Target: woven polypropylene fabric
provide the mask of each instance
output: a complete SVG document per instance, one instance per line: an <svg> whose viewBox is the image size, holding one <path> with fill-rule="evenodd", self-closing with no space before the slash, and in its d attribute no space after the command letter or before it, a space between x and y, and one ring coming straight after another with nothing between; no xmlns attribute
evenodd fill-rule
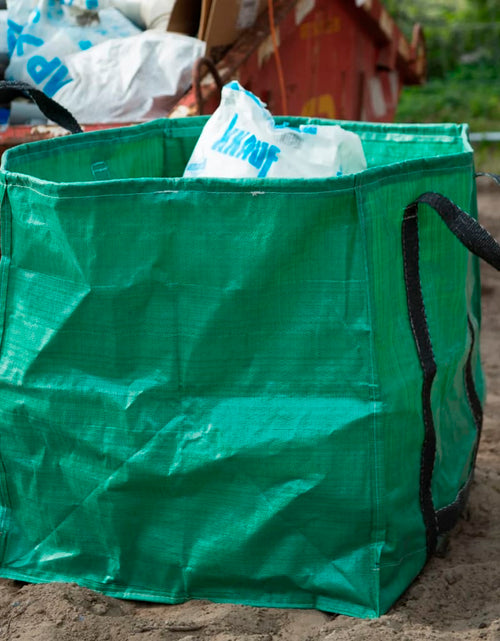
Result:
<svg viewBox="0 0 500 641"><path fill-rule="evenodd" d="M422 375L407 313L400 231L404 208L424 191L440 191L475 216L472 155L464 127L344 124L361 135L370 168L360 175L323 180L220 180L179 178L205 120L167 120L18 147L4 154L1 176L2 218L0 393L0 576L32 581L73 581L115 596L177 602L191 597L272 606L312 607L359 616L375 616L386 610L420 571L425 561L425 529L419 502L419 472L423 435L421 396ZM441 508L454 500L469 472L476 434L462 378L471 343L467 317L477 330L479 321L477 265L436 216L428 215L421 224L421 266L424 295L438 370L432 396L439 447L433 478L434 504ZM481 394L482 381L476 347L472 369Z"/></svg>

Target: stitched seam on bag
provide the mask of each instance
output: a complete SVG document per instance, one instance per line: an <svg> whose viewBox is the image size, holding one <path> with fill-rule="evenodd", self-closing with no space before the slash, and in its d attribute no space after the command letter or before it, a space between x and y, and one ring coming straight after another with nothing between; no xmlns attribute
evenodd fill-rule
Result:
<svg viewBox="0 0 500 641"><path fill-rule="evenodd" d="M146 590L142 587L138 588L130 583L123 585L86 580L84 586L90 586L105 593L106 595L118 598L135 598L148 600L148 597L159 597L159 603L165 603L165 599L170 599L172 604L181 604L191 599L202 600L210 600L210 596L235 604L234 590L225 592L207 591L200 593L195 590L188 593L173 593L162 590ZM356 605L346 608L347 601L341 601L320 595L316 595L303 590L305 595L312 594L313 599L306 599L299 601L278 600L271 597L261 602L261 607L266 607L265 603L273 603L276 607L299 608L314 608L317 602L328 603L335 609L335 613L364 617L369 608L371 612L375 611L370 608ZM0 576L17 580L33 581L33 576L17 570L12 571L7 567L0 569ZM62 577L57 574L44 572L36 578L51 582L65 580L70 581L72 577ZM242 604L255 605L255 600L250 597L236 602ZM257 595L262 594L262 591L253 589L252 594Z"/></svg>
<svg viewBox="0 0 500 641"><path fill-rule="evenodd" d="M102 194L63 195L57 194L52 195L28 185L16 184L17 175L27 181L35 180L40 182L40 188L44 184L53 189L89 189L93 186L100 185L108 185L110 183L141 181L143 184L148 181L173 181L178 182L183 181L183 187L189 187L189 180L196 180L198 185L202 179L187 179L180 177L158 178L144 177L132 179L123 178L110 181L102 181L98 183L91 181L70 183L66 182L60 183L31 178L28 174L21 174L4 169L4 173L10 174L12 187L23 189L28 189L46 198L61 199L86 199L127 197L138 195L143 196L170 193L200 193L229 194L248 193L248 187L262 183L255 179L248 179L248 186L240 184L239 189L230 190L206 189L203 185L198 189L177 189L159 190L152 192L137 192ZM352 192L353 184L345 188L308 191L296 190L290 190L288 185L283 184L280 189L269 187L261 194L280 194L309 195L333 194L347 192ZM446 174L453 170L461 169L467 170L468 166L464 164L443 168L425 168L431 174ZM394 182L394 175L388 175L381 178L366 181L360 186L363 188L389 182ZM413 171L407 171L397 175L405 178L415 175L422 176L422 169ZM395 168L403 163L396 163L377 168L378 171L387 168ZM318 181L345 180L346 176L338 179L333 178L317 179ZM290 187L299 179L289 179ZM216 179L210 178L206 181L215 181ZM308 184L311 180L303 181ZM225 183L228 179L220 181ZM372 167L365 171L373 170Z"/></svg>
<svg viewBox="0 0 500 641"><path fill-rule="evenodd" d="M357 222L360 227L362 236L365 280L365 294L370 326L370 366L372 390L370 396L372 407L372 451L375 487L374 493L375 513L370 533L372 569L380 568L380 560L383 547L385 543L387 526L387 518L382 504L385 497L384 458L385 453L383 445L379 448L378 440L380 431L377 407L382 401L380 394L380 382L375 362L376 356L373 324L374 320L374 308L371 293L371 282L369 268L368 243L361 189L356 181L355 189L356 207L358 213ZM380 603L380 587L379 574L377 574L372 587L374 597L378 608Z"/></svg>
<svg viewBox="0 0 500 641"><path fill-rule="evenodd" d="M476 402L472 399L469 387L468 378L468 369L471 365L472 352L474 347L475 339L475 332L468 314L467 320L471 338L471 342L464 370L464 385L469 406L474 423L476 432L476 442L472 454L472 458L467 480L459 490L455 499L446 505L439 508L436 513L438 520L444 512L454 509L464 508L466 497L463 495L468 492L473 475L482 426L482 408L479 403L481 414L477 415L475 410ZM477 398L474 382L471 377L471 383ZM452 525L446 528L444 532L448 531L456 523L452 523ZM458 517L458 513L454 520L455 522ZM472 378L472 371L470 375Z"/></svg>
<svg viewBox="0 0 500 641"><path fill-rule="evenodd" d="M1 297L0 301L3 309L0 309L0 314L2 314L1 324L0 347L0 356L3 347L5 332L7 309L8 279L10 268L12 248L12 214L10 206L5 204L8 202L8 186L5 181L2 197L2 209L6 208L8 214L2 216L8 220L8 224L3 226L1 233L9 237L7 251L0 259L1 270L0 291ZM2 565L5 553L9 531L11 503L6 471L3 461L0 447L0 492L5 509L0 510L0 566Z"/></svg>
<svg viewBox="0 0 500 641"><path fill-rule="evenodd" d="M10 269L10 259L3 255L0 260L0 267L1 271L0 276L0 302L1 306L0 311L1 318L0 323L0 357L1 355L5 332L6 319L7 309L8 280Z"/></svg>
<svg viewBox="0 0 500 641"><path fill-rule="evenodd" d="M64 141L59 142L64 151L84 149L96 146L96 141L101 146L105 148L109 144L117 147L129 140L135 141L144 138L148 138L158 133L167 133L168 129L161 125L155 125L150 127L145 131L127 133L125 136L122 130L120 137L112 137L108 140L95 140L96 135L101 138L103 132L85 132L94 139L82 141L81 139L75 140L70 136L64 138ZM13 157L16 161L19 159L39 159L52 156L56 152L60 151L53 148L53 139L49 140L37 141L43 144L44 148L38 151L30 148L24 149L17 149ZM110 132L114 130L110 129L103 131ZM9 171L7 168L3 171Z"/></svg>
<svg viewBox="0 0 500 641"><path fill-rule="evenodd" d="M12 254L12 211L8 198L7 185L5 185L5 189L2 200L2 209L8 213L3 215L4 221L3 227L0 232L5 239L6 249L0 260L1 273L0 278L0 302L1 306L0 311L1 316L0 325L0 357L2 351L4 339L7 314L7 305L8 287Z"/></svg>
<svg viewBox="0 0 500 641"><path fill-rule="evenodd" d="M112 139L112 129L83 132L93 139L84 141L80 139L73 141L71 137L66 137L61 144L65 149L84 149L90 147L95 147L96 141L103 146L110 144L116 146L130 140L136 140L142 138L147 138L159 132L166 135L166 137L178 139L185 136L168 135L176 130L172 121L167 120L149 124L143 131L128 131L126 127L120 128L120 143L117 143L116 134ZM408 136L408 140L404 140L404 144L423 144L432 136L434 142L448 146L451 142L464 140L461 135L441 134L442 140L435 140L435 135L432 131L427 134L416 134L409 131L396 131L392 132L396 137ZM54 151L52 140L38 141L44 143L47 147L38 151L30 149L24 149L17 151L14 157L16 160L20 158L36 158L53 155ZM367 130L362 127L356 132L360 137L368 142L386 142L387 133ZM203 125L194 125L186 123L186 125L182 124L178 130L188 137L190 133L201 132ZM106 134L110 136L109 140L103 138ZM465 150L456 153L472 153ZM394 138L391 142L402 142Z"/></svg>
<svg viewBox="0 0 500 641"><path fill-rule="evenodd" d="M148 138L158 133L165 134L166 138L178 139L190 137L196 132L201 132L202 125L197 126L191 125L182 126L178 131L185 135L175 135L174 127L168 121L155 124L150 124L147 129L137 132L132 131L124 133L125 128L121 128L119 142L109 134L110 139L103 139L103 131L93 131L85 132L88 136L92 136L92 140L74 140L70 137L65 138L63 142L58 143L66 150L84 149L95 146L98 141L100 146L106 147L108 144L116 147L130 140L134 141L143 138ZM44 143L44 148L39 151L28 149L17 150L14 159L35 158L41 158L51 156L54 152L52 140L38 141ZM393 132L398 138L402 135L409 138L402 141L395 138L388 142L402 142L409 144L421 144L427 141L429 137L433 137L431 132L427 135L422 135L403 132ZM356 133L367 142L378 142L382 143L386 141L386 134L375 132L365 134L361 131ZM446 135L446 139L434 141L446 146L451 142L463 140L461 136ZM473 153L465 149L456 154ZM174 136L169 134L174 131ZM409 161L418 160L418 158ZM110 129L105 131L113 131Z"/></svg>
<svg viewBox="0 0 500 641"><path fill-rule="evenodd" d="M428 166L423 169L398 173L397 176L399 180L396 182L401 182L408 177L416 175L422 178L422 173L428 173L430 177L434 177L435 174L449 174L450 171L461 169L465 172L470 169L471 163L465 163L461 164L444 167L439 166L433 167ZM361 186L362 188L376 186L388 182L395 182L395 178L394 174L390 174L371 180L366 180ZM413 161L405 161L381 166L377 168L369 168L364 171L370 171L376 169L379 171L383 171L385 169L396 169L408 162L415 162ZM461 155L466 154L470 154L473 152L460 152ZM415 161L422 161L422 159L415 159ZM444 158L449 158L449 156L445 156Z"/></svg>
<svg viewBox="0 0 500 641"><path fill-rule="evenodd" d="M436 512L437 517L439 518L439 514L454 507L455 505L459 503L460 494L461 494L466 490L468 485L470 481L470 477L466 481L460 488L455 499L449 503L437 509Z"/></svg>
<svg viewBox="0 0 500 641"><path fill-rule="evenodd" d="M243 184L239 189L231 190L206 189L203 185L198 189L170 189L150 191L127 192L100 194L64 195L58 194L48 194L29 185L24 185L16 184L15 181L10 184L16 189L23 189L31 191L44 197L56 200L75 200L79 199L92 200L99 198L128 198L131 196L152 196L164 194L172 194L185 193L193 194L198 193L203 195L208 194L222 195L239 194L248 195L249 192ZM283 185L282 189L276 190L270 190L258 192L261 196L272 195L279 195L288 196L292 194L295 196L307 196L352 193L352 186L340 189L309 191L291 191L286 189L286 185ZM67 188L73 185L81 189L85 188L89 189L97 184L102 185L106 184L105 180L98 183L93 182L83 183L52 183L48 182L45 184L59 188ZM154 180L181 180L186 181L192 179L174 178L169 178L165 179L161 178L154 179L140 178L141 181ZM125 182L130 183L132 179L119 179L120 182ZM248 179L250 184L254 185L256 181ZM289 179L292 184L294 179ZM293 213L293 209L289 210Z"/></svg>

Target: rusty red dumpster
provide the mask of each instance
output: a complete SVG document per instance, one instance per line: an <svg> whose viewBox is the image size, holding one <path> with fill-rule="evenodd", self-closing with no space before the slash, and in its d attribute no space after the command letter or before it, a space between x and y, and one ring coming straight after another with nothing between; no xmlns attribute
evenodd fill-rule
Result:
<svg viewBox="0 0 500 641"><path fill-rule="evenodd" d="M312 116L338 119L388 122L393 121L402 85L419 84L424 81L426 68L425 49L422 29L416 24L410 44L379 0L297 0L277 0L274 5L276 45L274 45L268 12L264 12L254 27L243 34L216 66L223 83L235 78L246 88L260 97L274 114L284 113L276 57L281 61L288 115ZM217 85L206 77L198 91L195 85L171 112L170 116L193 115L201 110L210 114L218 104Z"/></svg>
<svg viewBox="0 0 500 641"><path fill-rule="evenodd" d="M425 76L425 46L421 28L416 24L410 43L379 0L273 0L268 9L262 12L255 25L241 34L237 41L225 51L215 66L209 60L207 74L203 65L197 65L191 88L167 115L173 118L213 112L218 105L220 85L235 78L246 88L260 97L274 114L299 115L338 119L389 122L394 118L402 85L423 83ZM6 127L0 134L0 151L20 143L53 137L65 133L59 128L51 125L34 127L17 125ZM95 124L84 126L85 130L123 126L123 124Z"/></svg>

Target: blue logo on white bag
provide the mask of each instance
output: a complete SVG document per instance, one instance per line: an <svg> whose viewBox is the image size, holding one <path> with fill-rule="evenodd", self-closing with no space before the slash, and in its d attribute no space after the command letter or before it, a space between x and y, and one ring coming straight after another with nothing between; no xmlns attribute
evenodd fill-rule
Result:
<svg viewBox="0 0 500 641"><path fill-rule="evenodd" d="M11 57L15 49L17 41L24 27L9 19L7 22L8 29L7 30L7 40L9 57Z"/></svg>
<svg viewBox="0 0 500 641"><path fill-rule="evenodd" d="M28 58L25 63L27 72L30 77L49 97L53 97L62 87L73 80L69 74L69 70L57 56L49 60L43 56L38 54L30 56L30 48L37 50L45 44L45 40L37 35L24 31L24 27L9 19L7 23L7 41L10 58ZM31 16L31 23L36 24L40 19L40 12L37 8Z"/></svg>
<svg viewBox="0 0 500 641"><path fill-rule="evenodd" d="M29 74L34 81L39 85L48 79L43 88L45 94L51 97L65 85L72 81L72 77L68 77L68 69L58 57L48 60L42 56L38 55L31 57L27 62L26 67Z"/></svg>
<svg viewBox="0 0 500 641"><path fill-rule="evenodd" d="M212 145L213 150L247 162L254 167L259 170L258 177L266 177L273 163L278 161L278 156L281 151L279 147L257 139L256 136L247 131L235 127L239 114L235 114L223 136Z"/></svg>

